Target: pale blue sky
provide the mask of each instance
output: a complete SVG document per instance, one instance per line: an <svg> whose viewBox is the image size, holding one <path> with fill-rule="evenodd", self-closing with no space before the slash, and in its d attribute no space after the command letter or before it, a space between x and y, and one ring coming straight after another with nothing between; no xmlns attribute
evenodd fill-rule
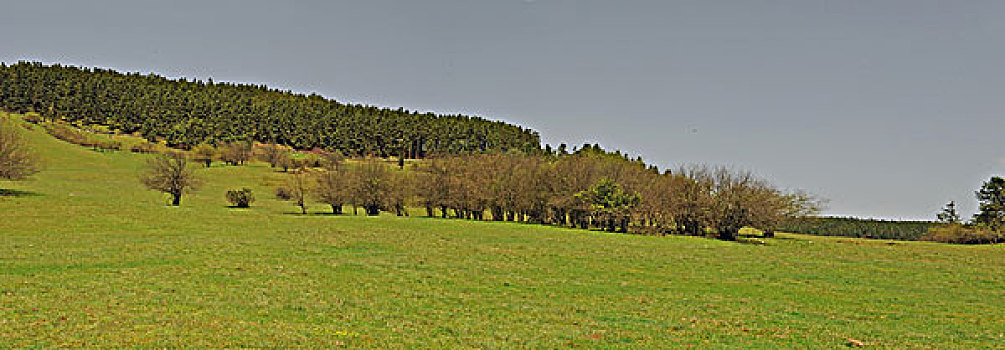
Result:
<svg viewBox="0 0 1005 350"><path fill-rule="evenodd" d="M530 0L365 1L3 1L0 13L0 61L34 60L227 81L263 83L300 92L314 92L343 101L448 113L461 112L518 123L538 130L548 144L594 142L641 156L663 168L689 163L727 164L754 171L781 186L806 189L832 200L827 214L873 217L929 219L948 201L957 200L968 216L975 208L972 192L988 177L1005 171L1005 69L1005 1L738 1L592 1Z"/></svg>

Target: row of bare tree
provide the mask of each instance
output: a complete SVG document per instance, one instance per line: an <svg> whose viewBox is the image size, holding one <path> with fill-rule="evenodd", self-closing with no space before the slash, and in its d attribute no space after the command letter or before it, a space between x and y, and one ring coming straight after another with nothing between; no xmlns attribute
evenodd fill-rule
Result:
<svg viewBox="0 0 1005 350"><path fill-rule="evenodd" d="M283 190L306 212L306 202L311 199L330 205L334 213L339 214L345 204L362 209L370 216L385 211L407 216L407 207L422 207L428 216L450 217L477 220L514 221L617 231L662 234L715 235L721 239L734 240L742 227L758 228L770 235L783 220L817 213L820 202L802 192L785 192L745 171L736 171L723 167L692 166L673 172L659 172L641 162L602 152L581 153L546 157L503 154L483 154L437 158L400 170L375 159L349 165L337 160L325 162L325 168L295 171Z"/></svg>

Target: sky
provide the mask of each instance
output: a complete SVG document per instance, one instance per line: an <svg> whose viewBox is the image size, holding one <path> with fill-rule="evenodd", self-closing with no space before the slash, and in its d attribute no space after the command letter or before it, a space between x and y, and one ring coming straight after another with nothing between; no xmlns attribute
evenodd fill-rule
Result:
<svg viewBox="0 0 1005 350"><path fill-rule="evenodd" d="M965 216L977 208L973 193L988 177L1005 173L1005 6L1005 1L858 0L612 1L533 0L267 1L0 1L0 62L28 60L222 81L258 83L302 93L317 93L340 101L442 113L465 113L519 124L540 131L543 141L552 145L594 143L641 157L662 169L697 163L728 166L754 172L784 189L803 189L829 200L825 214L894 219L932 219L944 204L955 200Z"/></svg>

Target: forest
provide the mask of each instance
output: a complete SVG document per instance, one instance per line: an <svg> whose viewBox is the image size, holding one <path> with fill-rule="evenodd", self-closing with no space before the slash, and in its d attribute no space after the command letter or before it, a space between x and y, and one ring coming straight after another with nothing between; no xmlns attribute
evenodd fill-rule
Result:
<svg viewBox="0 0 1005 350"><path fill-rule="evenodd" d="M304 150L317 148L355 156L422 158L432 154L459 154L495 151L535 152L541 148L539 136L535 131L515 125L464 115L445 115L343 103L314 94L307 95L278 90L262 85L236 84L206 80L168 79L154 74L122 73L107 69L44 64L36 62L19 62L11 65L0 63L0 108L15 113L35 112L49 120L62 120L78 126L101 125L119 133L137 134L151 141L162 141L172 147L186 149L202 143L253 142L276 143Z"/></svg>
<svg viewBox="0 0 1005 350"><path fill-rule="evenodd" d="M785 232L819 235L900 240L918 240L924 237L936 223L921 221L902 221L867 219L844 217L811 217L786 221L779 229Z"/></svg>

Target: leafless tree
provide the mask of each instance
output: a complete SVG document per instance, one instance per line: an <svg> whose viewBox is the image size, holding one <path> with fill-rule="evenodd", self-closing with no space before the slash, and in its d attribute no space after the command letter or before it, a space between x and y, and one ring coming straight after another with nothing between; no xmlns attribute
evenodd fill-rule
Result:
<svg viewBox="0 0 1005 350"><path fill-rule="evenodd" d="M183 193L193 190L199 186L200 182L189 167L189 161L182 153L172 152L149 160L147 167L146 172L140 176L141 182L150 189L166 193L172 196L172 206L179 206Z"/></svg>
<svg viewBox="0 0 1005 350"><path fill-rule="evenodd" d="M22 180L38 172L39 168L39 161L37 156L29 147L27 141L12 122L0 118L0 179L13 180Z"/></svg>

